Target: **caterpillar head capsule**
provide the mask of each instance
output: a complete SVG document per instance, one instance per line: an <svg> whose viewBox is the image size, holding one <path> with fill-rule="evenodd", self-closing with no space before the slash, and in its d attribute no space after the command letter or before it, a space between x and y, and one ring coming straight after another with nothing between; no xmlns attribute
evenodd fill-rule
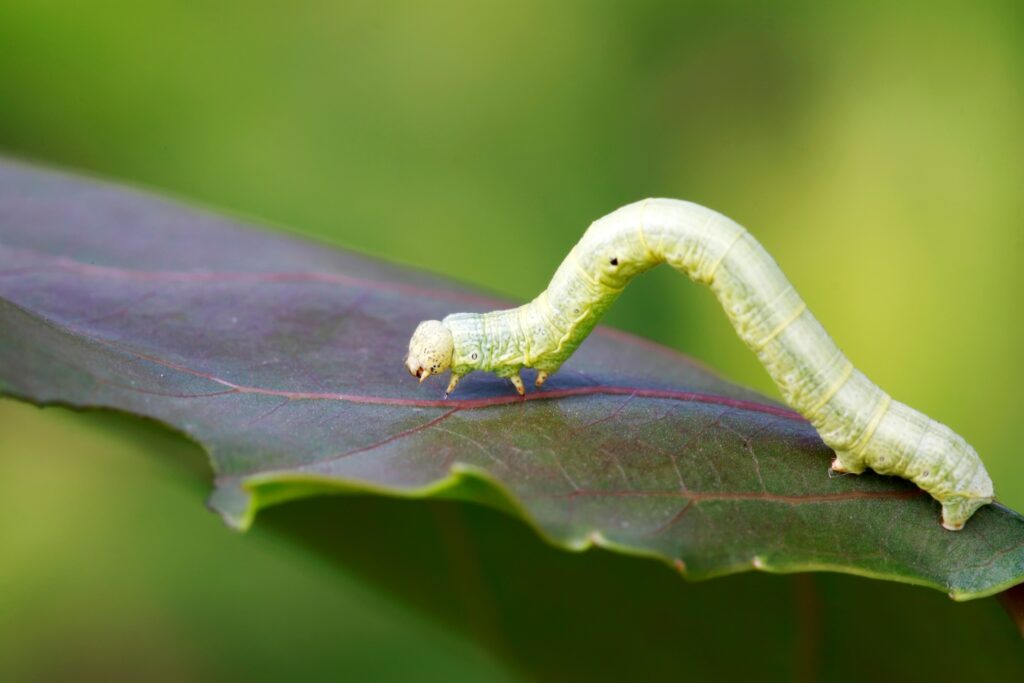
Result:
<svg viewBox="0 0 1024 683"><path fill-rule="evenodd" d="M448 369L451 365L454 349L454 342L451 332L438 320L428 320L420 323L415 330L410 340L408 353L405 359L405 364L410 374L418 378L421 382L431 375L440 373Z"/></svg>

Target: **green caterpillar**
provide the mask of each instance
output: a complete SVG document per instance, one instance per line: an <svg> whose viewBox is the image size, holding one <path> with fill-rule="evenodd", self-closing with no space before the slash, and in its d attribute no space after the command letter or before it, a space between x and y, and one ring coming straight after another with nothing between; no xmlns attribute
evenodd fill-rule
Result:
<svg viewBox="0 0 1024 683"><path fill-rule="evenodd" d="M787 402L809 420L836 454L831 468L839 472L862 473L866 468L911 480L942 504L942 525L949 530L959 530L976 509L994 500L993 484L974 449L948 427L893 399L852 365L810 311L769 254L744 228L721 214L689 202L667 199L649 199L626 206L594 222L558 268L548 288L531 302L517 308L481 314L459 313L419 324L410 341L405 367L420 380L452 368L446 397L467 373L481 369L509 379L521 395L526 392L519 373L523 367L536 369L538 387L568 359L633 277L663 262L712 289L742 340L756 353Z"/></svg>

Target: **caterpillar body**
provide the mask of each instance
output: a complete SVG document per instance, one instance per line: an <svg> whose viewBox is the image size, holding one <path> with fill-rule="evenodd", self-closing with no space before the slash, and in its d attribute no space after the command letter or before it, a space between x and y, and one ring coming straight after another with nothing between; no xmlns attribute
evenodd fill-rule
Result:
<svg viewBox="0 0 1024 683"><path fill-rule="evenodd" d="M526 391L518 372L524 367L536 369L538 387L568 359L633 277L664 262L712 289L741 339L757 355L787 402L809 420L836 455L831 468L839 472L862 473L866 468L911 480L942 504L942 525L949 530L959 530L976 509L994 500L993 484L975 450L950 428L895 400L855 369L810 311L769 254L744 228L722 214L693 203L669 199L647 199L621 208L593 223L557 269L547 289L532 301L517 308L486 313L455 313L439 321L420 322L410 341L405 367L421 381L450 368L452 372L446 395L454 390L462 377L475 370L491 371L510 380L521 395Z"/></svg>

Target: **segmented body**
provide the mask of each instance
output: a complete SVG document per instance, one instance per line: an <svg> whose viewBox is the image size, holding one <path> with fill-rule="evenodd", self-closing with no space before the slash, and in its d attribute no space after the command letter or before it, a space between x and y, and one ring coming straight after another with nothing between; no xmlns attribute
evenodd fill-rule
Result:
<svg viewBox="0 0 1024 683"><path fill-rule="evenodd" d="M806 417L836 454L834 470L860 473L866 468L910 479L943 504L943 526L959 529L975 510L993 499L992 483L975 451L948 427L895 400L855 369L810 311L769 254L744 228L721 214L692 203L667 199L649 199L624 207L594 222L557 270L547 290L531 302L515 309L479 314L456 313L441 321L454 338L452 390L460 377L476 369L511 378L522 392L518 373L524 366L542 371L541 378L557 370L585 338L631 278L662 262L711 287L741 339L756 353L788 403Z"/></svg>

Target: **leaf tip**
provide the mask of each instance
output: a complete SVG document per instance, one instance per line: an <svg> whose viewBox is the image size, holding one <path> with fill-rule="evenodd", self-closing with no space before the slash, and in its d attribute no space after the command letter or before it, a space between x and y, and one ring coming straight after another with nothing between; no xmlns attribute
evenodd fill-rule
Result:
<svg viewBox="0 0 1024 683"><path fill-rule="evenodd" d="M253 524L256 512L256 504L252 495L241 487L236 485L218 485L207 500L207 506L219 515L228 527L235 531L242 532L247 531Z"/></svg>

